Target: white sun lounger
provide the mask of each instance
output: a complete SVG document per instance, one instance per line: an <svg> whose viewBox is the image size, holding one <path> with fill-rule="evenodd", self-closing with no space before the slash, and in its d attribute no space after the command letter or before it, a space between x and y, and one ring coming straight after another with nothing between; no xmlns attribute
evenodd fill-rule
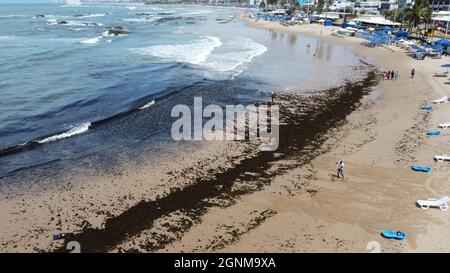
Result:
<svg viewBox="0 0 450 273"><path fill-rule="evenodd" d="M436 155L434 158L435 160L439 162L450 161L450 156L448 155Z"/></svg>
<svg viewBox="0 0 450 273"><path fill-rule="evenodd" d="M444 122L446 123L442 123L438 125L438 127L443 128L445 129L450 128L450 122Z"/></svg>
<svg viewBox="0 0 450 273"><path fill-rule="evenodd" d="M447 103L449 101L449 97L448 96L444 96L441 98L433 101L433 103L438 104L443 103Z"/></svg>
<svg viewBox="0 0 450 273"><path fill-rule="evenodd" d="M437 199L419 200L417 202L420 206L423 209L427 209L431 207L436 207L440 209L441 210L445 211L449 208L448 203L450 200L450 199L448 196L444 196L438 200Z"/></svg>

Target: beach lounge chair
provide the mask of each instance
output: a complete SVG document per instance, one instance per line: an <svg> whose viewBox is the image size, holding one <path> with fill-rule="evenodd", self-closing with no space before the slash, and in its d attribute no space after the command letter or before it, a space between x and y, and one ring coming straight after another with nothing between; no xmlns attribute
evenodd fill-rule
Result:
<svg viewBox="0 0 450 273"><path fill-rule="evenodd" d="M413 165L412 168L412 170L419 172L425 172L427 173L431 171L431 168L427 166Z"/></svg>
<svg viewBox="0 0 450 273"><path fill-rule="evenodd" d="M446 129L450 127L450 122L444 122L446 123L442 123L438 125L438 127Z"/></svg>
<svg viewBox="0 0 450 273"><path fill-rule="evenodd" d="M428 105L421 106L421 109L424 110L431 110L432 108L433 107L429 105Z"/></svg>
<svg viewBox="0 0 450 273"><path fill-rule="evenodd" d="M406 233L405 233L401 231L383 230L381 233L381 234L384 238L391 239L404 240L406 237Z"/></svg>
<svg viewBox="0 0 450 273"><path fill-rule="evenodd" d="M440 135L440 131L438 130L429 130L426 134L429 136L435 136Z"/></svg>
<svg viewBox="0 0 450 273"><path fill-rule="evenodd" d="M450 161L450 156L448 155L437 155L433 158L438 162Z"/></svg>
<svg viewBox="0 0 450 273"><path fill-rule="evenodd" d="M417 200L417 204L423 209L427 209L431 207L435 207L440 209L441 210L446 211L449 207L448 203L450 200L449 196L445 196L439 199L433 199L421 200Z"/></svg>
<svg viewBox="0 0 450 273"><path fill-rule="evenodd" d="M444 96L439 99L433 101L433 103L438 104L443 103L447 103L449 101L449 97L448 96Z"/></svg>

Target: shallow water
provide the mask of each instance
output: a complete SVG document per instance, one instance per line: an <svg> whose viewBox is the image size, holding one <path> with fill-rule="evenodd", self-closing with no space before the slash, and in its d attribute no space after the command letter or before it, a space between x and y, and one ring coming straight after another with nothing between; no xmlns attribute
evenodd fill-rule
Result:
<svg viewBox="0 0 450 273"><path fill-rule="evenodd" d="M71 165L76 160L89 156L109 160L118 154L133 153L157 140L168 139L171 123L170 108L177 103L190 104L193 95L206 96L205 102L222 104L254 102L265 98L268 92L289 88L309 79L321 67L336 71L359 62L348 49L298 35L250 28L236 20L220 25L216 18L231 18L236 11L221 9L185 6L103 5L62 6L54 4L16 5L2 4L0 8L0 147L0 177L16 170L54 162ZM114 36L107 34L108 27L122 26L130 34Z"/></svg>

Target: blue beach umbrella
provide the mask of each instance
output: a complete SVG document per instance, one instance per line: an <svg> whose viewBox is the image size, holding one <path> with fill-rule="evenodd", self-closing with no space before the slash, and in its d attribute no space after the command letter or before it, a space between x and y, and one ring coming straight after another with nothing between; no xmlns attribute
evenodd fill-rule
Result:
<svg viewBox="0 0 450 273"><path fill-rule="evenodd" d="M406 31L402 30L398 31L394 34L397 36L402 37L406 37L410 34Z"/></svg>
<svg viewBox="0 0 450 273"><path fill-rule="evenodd" d="M440 66L446 68L447 68L447 73L448 75L448 71L450 67L450 63L448 64L444 64Z"/></svg>
<svg viewBox="0 0 450 273"><path fill-rule="evenodd" d="M437 44L437 45L432 46L433 51L443 51L443 47L441 45Z"/></svg>
<svg viewBox="0 0 450 273"><path fill-rule="evenodd" d="M435 44L438 44L442 46L450 46L450 41L446 39L443 39L436 41Z"/></svg>

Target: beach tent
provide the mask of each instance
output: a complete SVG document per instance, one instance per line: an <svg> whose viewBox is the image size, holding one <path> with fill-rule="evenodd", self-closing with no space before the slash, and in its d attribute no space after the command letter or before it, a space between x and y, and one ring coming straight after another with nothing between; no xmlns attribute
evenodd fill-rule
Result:
<svg viewBox="0 0 450 273"><path fill-rule="evenodd" d="M332 26L333 25L333 21L329 19L328 19L324 21L323 24L325 26Z"/></svg>

